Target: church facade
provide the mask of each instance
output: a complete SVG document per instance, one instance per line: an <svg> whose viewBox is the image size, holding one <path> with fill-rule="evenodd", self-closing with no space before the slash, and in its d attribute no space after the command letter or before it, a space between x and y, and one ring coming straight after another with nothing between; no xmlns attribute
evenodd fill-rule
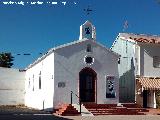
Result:
<svg viewBox="0 0 160 120"><path fill-rule="evenodd" d="M117 104L119 101L119 86L118 63L118 59L120 56L116 53L107 48L96 41L96 34L95 27L88 20L82 25L80 27L80 35L79 40L56 47L51 49L45 54L41 57L37 59L34 63L29 65L26 69L25 92L26 90L25 99L25 105L31 107L41 109L49 109L58 108L59 105L67 103L68 105L71 101L71 91L73 92L72 103L78 104L80 98L82 103L113 104L111 103Z"/></svg>

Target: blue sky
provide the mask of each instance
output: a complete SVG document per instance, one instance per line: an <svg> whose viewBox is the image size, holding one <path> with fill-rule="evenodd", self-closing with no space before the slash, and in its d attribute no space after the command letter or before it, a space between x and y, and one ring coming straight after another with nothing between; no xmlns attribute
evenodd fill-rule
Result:
<svg viewBox="0 0 160 120"><path fill-rule="evenodd" d="M140 34L149 34L160 35L160 4L158 4L158 0L48 0L48 1L53 2L57 2L57 5L46 4L38 5L25 4L24 6L15 4L11 5L5 5L1 2L8 0L0 0L0 52L11 52L15 58L13 67L22 69L26 67L41 55L38 53L44 53L51 48L59 45L78 40L79 36L79 26L87 20L89 20L94 24L96 28L97 37L97 41L109 48L112 44L119 32L123 32L123 26L125 21L127 20L129 25L125 32ZM83 10L83 9L87 8L88 4L93 11L88 17ZM30 56L16 55L17 54L23 54L25 53L30 53ZM24 0L24 2L34 2L31 0ZM14 2L22 0L11 0ZM38 0L40 1L47 2L46 0ZM65 5L60 2L66 2ZM39 1L35 0L33 1Z"/></svg>

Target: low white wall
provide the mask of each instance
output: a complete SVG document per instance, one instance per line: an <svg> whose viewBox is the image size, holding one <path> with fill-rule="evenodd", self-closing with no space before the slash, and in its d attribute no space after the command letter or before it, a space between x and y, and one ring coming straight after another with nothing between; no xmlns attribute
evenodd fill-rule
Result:
<svg viewBox="0 0 160 120"><path fill-rule="evenodd" d="M24 104L24 96L25 92L24 90L25 86L24 88L25 78L25 72L21 72L17 69L10 68L6 68L0 67L0 105L13 105Z"/></svg>

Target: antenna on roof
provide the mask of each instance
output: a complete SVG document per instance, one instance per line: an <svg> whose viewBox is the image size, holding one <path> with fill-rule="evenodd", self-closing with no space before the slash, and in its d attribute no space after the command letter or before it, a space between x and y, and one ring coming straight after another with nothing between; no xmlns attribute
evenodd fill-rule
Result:
<svg viewBox="0 0 160 120"><path fill-rule="evenodd" d="M125 29L127 29L129 25L128 26L128 22L127 19L124 23L123 28L123 32L127 30Z"/></svg>

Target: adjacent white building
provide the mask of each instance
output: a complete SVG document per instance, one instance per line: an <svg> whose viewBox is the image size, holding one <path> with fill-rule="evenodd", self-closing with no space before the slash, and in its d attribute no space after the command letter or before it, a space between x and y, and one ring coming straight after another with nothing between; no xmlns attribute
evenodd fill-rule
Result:
<svg viewBox="0 0 160 120"><path fill-rule="evenodd" d="M80 35L79 40L63 45L53 48L51 48L48 52L31 64L26 68L26 72L25 91L26 91L25 98L25 105L35 108L42 109L50 109L57 108L60 104L65 103L71 103L71 90L74 93L73 98L73 103L77 104L80 98L83 103L89 103L108 104L115 103L115 104L119 102L119 86L118 63L118 59L120 56L116 53L107 48L96 41L96 36L95 27L87 20L80 28ZM77 99L76 95L79 97Z"/></svg>
<svg viewBox="0 0 160 120"><path fill-rule="evenodd" d="M149 107L156 108L156 104L155 93L158 90L160 90L160 55L159 50L160 52L160 36L154 36L141 34L137 35L137 34L124 33L120 33L115 41L112 46L111 49L121 55L121 57L119 60L119 69L120 83L119 81L120 88L119 90L120 102L135 102L143 106L144 107Z"/></svg>

